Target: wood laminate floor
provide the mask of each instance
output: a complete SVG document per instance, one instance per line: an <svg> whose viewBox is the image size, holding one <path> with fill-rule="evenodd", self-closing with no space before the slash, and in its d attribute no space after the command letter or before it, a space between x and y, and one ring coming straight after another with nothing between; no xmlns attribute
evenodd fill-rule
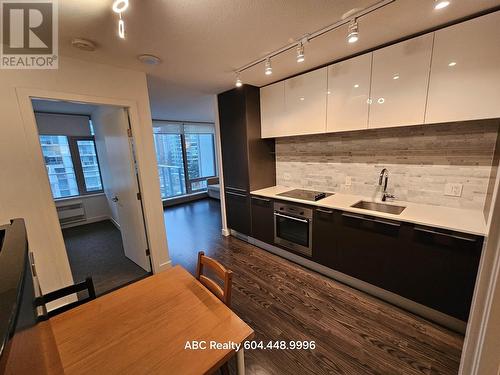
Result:
<svg viewBox="0 0 500 375"><path fill-rule="evenodd" d="M234 271L232 309L255 330L255 340L266 342L273 340L313 340L316 344L316 350L247 350L245 354L247 374L353 374L457 374L463 341L463 336L431 323L421 318L268 252L233 237L221 237L219 202L208 199L165 209L165 215L170 255L174 264L180 264L194 273L197 251L202 250ZM234 374L234 363L230 363Z"/></svg>

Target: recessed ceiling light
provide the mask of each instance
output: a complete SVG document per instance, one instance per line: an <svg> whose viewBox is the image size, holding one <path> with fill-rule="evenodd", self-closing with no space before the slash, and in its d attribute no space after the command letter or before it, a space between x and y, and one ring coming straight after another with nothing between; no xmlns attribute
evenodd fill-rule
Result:
<svg viewBox="0 0 500 375"><path fill-rule="evenodd" d="M142 54L137 57L140 62L147 65L157 65L161 63L161 59L159 57L149 54Z"/></svg>
<svg viewBox="0 0 500 375"><path fill-rule="evenodd" d="M354 84L354 88L359 88L359 84Z"/></svg>
<svg viewBox="0 0 500 375"><path fill-rule="evenodd" d="M394 74L393 79L394 80L396 80L400 78L399 74Z"/></svg>
<svg viewBox="0 0 500 375"><path fill-rule="evenodd" d="M304 97L300 97L300 101L304 101L306 99Z"/></svg>
<svg viewBox="0 0 500 375"><path fill-rule="evenodd" d="M71 42L72 46L76 48L84 51L88 51L90 52L95 51L96 47L95 43L89 40L81 38L74 38Z"/></svg>
<svg viewBox="0 0 500 375"><path fill-rule="evenodd" d="M442 9L450 5L450 1L439 0L435 0L435 9L437 10Z"/></svg>
<svg viewBox="0 0 500 375"><path fill-rule="evenodd" d="M450 67L452 67L458 64L454 61L451 62L447 65Z"/></svg>
<svg viewBox="0 0 500 375"><path fill-rule="evenodd" d="M123 12L128 8L129 4L129 0L115 0L113 3L112 8L115 13L121 13Z"/></svg>
<svg viewBox="0 0 500 375"><path fill-rule="evenodd" d="M380 104L382 104L386 101L385 100L384 98L380 98L376 101Z"/></svg>

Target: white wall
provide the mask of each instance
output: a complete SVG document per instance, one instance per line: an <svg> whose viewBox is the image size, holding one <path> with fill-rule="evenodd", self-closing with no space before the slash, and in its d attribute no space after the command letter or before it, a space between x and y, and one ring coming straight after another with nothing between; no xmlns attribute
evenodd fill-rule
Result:
<svg viewBox="0 0 500 375"><path fill-rule="evenodd" d="M117 105L129 107L132 129L134 134L146 222L151 248L154 272L170 266L168 253L153 140L151 118L145 73L61 57L58 70L0 70L0 162L2 166L0 170L0 222L5 222L11 218L22 217L26 220L30 247L34 254L42 290L45 293L73 282L54 203L51 197L50 187L44 166L30 96Z"/></svg>
<svg viewBox="0 0 500 375"><path fill-rule="evenodd" d="M500 174L497 174L493 196L492 207L489 213L488 232L482 254L473 302L465 339L462 359L459 375L470 375L497 374L500 369Z"/></svg>

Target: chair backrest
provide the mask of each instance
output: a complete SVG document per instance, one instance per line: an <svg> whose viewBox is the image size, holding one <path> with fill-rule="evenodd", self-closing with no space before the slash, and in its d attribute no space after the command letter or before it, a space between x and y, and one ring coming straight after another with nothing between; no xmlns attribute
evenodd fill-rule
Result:
<svg viewBox="0 0 500 375"><path fill-rule="evenodd" d="M230 308L231 302L232 274L233 273L217 261L209 257L205 256L203 251L198 252L198 260L196 272L196 279L208 289L225 304ZM211 269L223 282L223 289L214 281L203 274L205 267Z"/></svg>
<svg viewBox="0 0 500 375"><path fill-rule="evenodd" d="M44 320L80 305L96 298L95 290L92 278L88 276L83 282L65 287L49 293L40 297L36 298L35 303L38 306L43 306L45 310L45 305L48 303L56 300L82 291L87 290L88 296L79 300L48 312L43 316L38 319Z"/></svg>

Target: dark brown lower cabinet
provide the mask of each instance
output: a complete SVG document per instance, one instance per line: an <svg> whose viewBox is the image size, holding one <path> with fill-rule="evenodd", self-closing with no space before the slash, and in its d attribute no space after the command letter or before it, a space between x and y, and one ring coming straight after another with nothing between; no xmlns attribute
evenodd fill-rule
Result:
<svg viewBox="0 0 500 375"><path fill-rule="evenodd" d="M483 241L483 237L426 227L369 216L320 208L316 208L313 223L313 261L416 302L467 322L476 278Z"/></svg>
<svg viewBox="0 0 500 375"><path fill-rule="evenodd" d="M252 237L264 242L271 244L274 242L274 216L273 201L268 198L255 196L251 196L251 209L252 231Z"/></svg>
<svg viewBox="0 0 500 375"><path fill-rule="evenodd" d="M403 252L404 248L408 246L406 240L411 229L406 223L351 213L342 212L337 215L335 231L338 239L337 243L339 255L339 266L336 270L382 288L394 291L395 279L397 270L395 266Z"/></svg>
<svg viewBox="0 0 500 375"><path fill-rule="evenodd" d="M241 233L247 235L251 235L250 196L243 192L226 190L225 195L226 215L228 227Z"/></svg>
<svg viewBox="0 0 500 375"><path fill-rule="evenodd" d="M482 237L427 227L415 226L412 235L412 245L405 260L407 264L406 269L409 276L404 284L405 288L404 293L406 297L464 321L468 320L469 313L479 264L483 241Z"/></svg>
<svg viewBox="0 0 500 375"><path fill-rule="evenodd" d="M334 210L323 208L317 208L314 210L312 234L312 245L313 249L312 253L312 257L314 261L320 264L333 269L338 269L340 262L338 247L336 243L338 237L334 230L334 222L335 216L339 213Z"/></svg>

